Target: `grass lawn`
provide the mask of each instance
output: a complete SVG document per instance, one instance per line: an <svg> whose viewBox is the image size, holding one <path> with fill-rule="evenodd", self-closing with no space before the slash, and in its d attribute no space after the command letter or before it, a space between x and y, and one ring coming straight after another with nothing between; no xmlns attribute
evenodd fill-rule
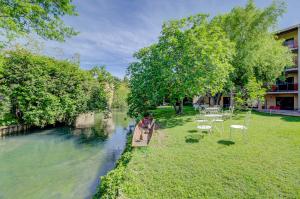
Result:
<svg viewBox="0 0 300 199"><path fill-rule="evenodd" d="M185 116L175 116L173 108L158 108L154 113L159 122L161 129L152 138L150 145L146 148L135 149L131 160L126 169L125 180L121 188L122 198L139 198L143 199L150 198L238 198L300 198L300 117L271 116L260 113L253 113L248 134L249 138L246 144L240 134L234 134L234 143L229 141L229 123L241 123L243 119L243 114L239 114L230 121L225 121L225 131L222 136L217 132L212 135L203 134L196 131L195 112L191 107L185 107ZM194 142L196 138L200 138L199 142Z"/></svg>

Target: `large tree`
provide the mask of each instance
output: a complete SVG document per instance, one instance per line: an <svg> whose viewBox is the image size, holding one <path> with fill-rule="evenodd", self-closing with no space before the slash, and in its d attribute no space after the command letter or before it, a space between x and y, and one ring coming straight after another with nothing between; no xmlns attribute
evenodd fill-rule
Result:
<svg viewBox="0 0 300 199"><path fill-rule="evenodd" d="M157 44L155 44L136 53L135 56L139 61L132 64L129 68L131 92L129 98L130 112L140 112L155 106L165 98L169 100L178 114L182 113L183 98L187 97L191 97L209 92L213 94L222 91L231 70L230 62L234 52L234 47L232 42L230 42L222 28L216 23L210 23L207 15L198 15L179 20L173 20L167 23L163 26L161 35Z"/></svg>
<svg viewBox="0 0 300 199"><path fill-rule="evenodd" d="M23 36L29 33L35 33L43 38L48 39L62 41L67 37L75 35L76 33L73 28L65 25L61 17L67 16L76 15L75 7L72 3L72 0L6 0L0 0L0 34L6 38L9 39L15 38L17 36Z"/></svg>
<svg viewBox="0 0 300 199"><path fill-rule="evenodd" d="M285 10L285 5L283 1L275 1L269 6L263 9L257 8L253 0L249 0L245 7L236 7L226 14L214 17L213 21L221 25L231 41L235 43L236 53L231 63L234 69L230 75L230 80L227 84L227 92L235 92L244 102L248 99L258 98L262 99L264 95L266 86L272 84L280 76L285 67L293 65L293 56L289 49L281 44L284 42L282 40L278 40L272 31Z"/></svg>

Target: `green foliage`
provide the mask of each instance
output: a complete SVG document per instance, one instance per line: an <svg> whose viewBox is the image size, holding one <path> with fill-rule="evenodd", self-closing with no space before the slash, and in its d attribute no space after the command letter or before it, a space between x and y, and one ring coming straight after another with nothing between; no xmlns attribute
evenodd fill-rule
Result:
<svg viewBox="0 0 300 199"><path fill-rule="evenodd" d="M223 90L232 68L230 62L235 52L233 43L229 41L225 33L217 23L211 23L206 15L198 15L178 20L172 20L164 25L158 43L146 48L140 50L135 56L138 62L132 63L128 69L130 78L129 113L136 117L141 114L163 102L164 99L168 99L175 108L176 104L181 103L185 97L192 97L196 95L208 93L214 94Z"/></svg>
<svg viewBox="0 0 300 199"><path fill-rule="evenodd" d="M0 121L0 126L5 126L17 124L18 122L14 117L14 116L8 113L3 113L2 111Z"/></svg>
<svg viewBox="0 0 300 199"><path fill-rule="evenodd" d="M285 12L285 5L283 1L274 1L269 7L262 9L256 7L253 0L249 0L245 7L236 7L231 12L217 16L209 20L207 15L200 14L179 20L172 20L164 24L158 42L139 51L135 56L138 61L130 65L128 69L130 77L130 92L128 100L130 114L134 117L141 116L150 109L160 104L165 100L169 101L178 113L182 112L182 102L184 98L205 95L213 96L233 92L245 105L256 97L260 100L266 91L265 87L273 83L281 75L284 68L293 64L293 56L289 49L282 45L282 41L277 39L269 30L276 25L279 17Z"/></svg>
<svg viewBox="0 0 300 199"><path fill-rule="evenodd" d="M120 158L117 163L115 168L111 171L105 176L101 177L101 181L96 194L95 194L93 198L96 199L100 198L109 199L113 199L117 198L120 194L120 187L124 180L125 172L125 170L132 156L132 148L131 143L132 139L132 135L128 135L127 138L127 142L125 150Z"/></svg>
<svg viewBox="0 0 300 199"><path fill-rule="evenodd" d="M112 106L112 108L122 109L121 110L127 109L127 101L129 90L128 86L128 82L123 80L116 80L114 92Z"/></svg>
<svg viewBox="0 0 300 199"><path fill-rule="evenodd" d="M249 79L247 85L245 87L247 91L246 92L248 95L247 99L251 101L256 100L264 101L264 97L266 92L266 88L264 88L262 83L257 81L254 77Z"/></svg>
<svg viewBox="0 0 300 199"><path fill-rule="evenodd" d="M93 85L93 87L91 95L91 99L89 102L89 109L94 110L104 110L109 108L108 105L109 98L108 94L113 92L109 90L109 86L113 84L114 83L114 79L112 75L108 72L105 70L104 66L94 66L89 72L96 80Z"/></svg>
<svg viewBox="0 0 300 199"><path fill-rule="evenodd" d="M23 49L16 49L18 50L5 52L4 59L2 67L0 85L0 93L4 96L4 100L0 103L7 103L6 109L4 113L11 113L22 123L37 126L44 126L50 124L54 124L57 122L72 123L77 115L81 113L93 110L105 109L106 98L104 96L104 87L99 83L99 78L92 77L91 72L82 70L75 64L68 61L59 61L52 58L31 53Z"/></svg>
<svg viewBox="0 0 300 199"><path fill-rule="evenodd" d="M1 35L9 39L11 39L17 36L22 36L32 32L37 34L43 38L54 40L62 41L66 38L77 34L71 27L65 25L61 17L68 16L77 15L75 10L75 6L72 4L72 0L42 0L44 1L36 0L0 0L0 35Z"/></svg>
<svg viewBox="0 0 300 199"><path fill-rule="evenodd" d="M234 68L230 75L230 81L227 82L226 91L245 92L241 94L247 98L241 98L245 101L249 100L248 97L254 97L253 93L256 90L252 89L251 94L247 93L249 91L248 86L253 83L253 78L257 83L257 95L258 97L262 96L265 85L269 85L275 82L276 78L280 77L285 67L293 65L293 56L289 49L282 45L283 40L278 40L270 31L277 23L279 18L285 11L285 5L283 1L274 1L271 5L264 9L257 8L253 0L249 0L245 7L236 7L229 13L215 17L213 21L221 25L227 34L231 41L235 43L236 53L231 63Z"/></svg>

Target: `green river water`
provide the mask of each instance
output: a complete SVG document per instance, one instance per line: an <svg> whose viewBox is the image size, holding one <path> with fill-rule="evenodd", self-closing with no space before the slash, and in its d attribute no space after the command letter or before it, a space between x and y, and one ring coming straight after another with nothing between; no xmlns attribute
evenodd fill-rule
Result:
<svg viewBox="0 0 300 199"><path fill-rule="evenodd" d="M95 192L99 180L99 176L105 174L114 167L115 162L120 156L125 146L127 129L130 119L126 119L126 113L115 111L111 120L104 124L100 116L96 116L96 125L92 128L81 130L76 130L66 127L54 128L43 130L35 130L25 135L17 135L0 138L0 199L72 199L76 199L91 198Z"/></svg>

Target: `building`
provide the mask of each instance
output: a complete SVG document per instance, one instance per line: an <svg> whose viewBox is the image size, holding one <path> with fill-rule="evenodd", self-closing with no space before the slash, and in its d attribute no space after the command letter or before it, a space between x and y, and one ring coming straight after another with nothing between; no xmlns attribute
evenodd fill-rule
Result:
<svg viewBox="0 0 300 199"><path fill-rule="evenodd" d="M275 32L279 39L283 39L284 41L283 45L288 46L295 55L294 66L289 67L285 69L286 81L276 81L276 84L272 86L270 90L265 94L265 100L264 104L253 104L253 107L258 106L259 109L270 110L268 109L287 110L296 110L300 111L300 75L298 75L300 70L300 59L298 47L300 46L300 36L299 38L300 30L300 24ZM212 98L204 96L205 97L194 97L193 103L202 103L212 105L214 105L214 102ZM232 104L231 97L226 95L221 97L220 105L224 107L228 107Z"/></svg>
<svg viewBox="0 0 300 199"><path fill-rule="evenodd" d="M285 72L286 77L285 81L279 81L281 80L276 81L276 84L272 86L270 90L266 93L265 100L264 109L269 109L292 110L300 110L300 78L299 74L300 66L300 59L298 47L300 46L299 32L300 30L300 24L276 32L278 38L284 40L284 45L288 46L295 55L295 65L286 69Z"/></svg>

